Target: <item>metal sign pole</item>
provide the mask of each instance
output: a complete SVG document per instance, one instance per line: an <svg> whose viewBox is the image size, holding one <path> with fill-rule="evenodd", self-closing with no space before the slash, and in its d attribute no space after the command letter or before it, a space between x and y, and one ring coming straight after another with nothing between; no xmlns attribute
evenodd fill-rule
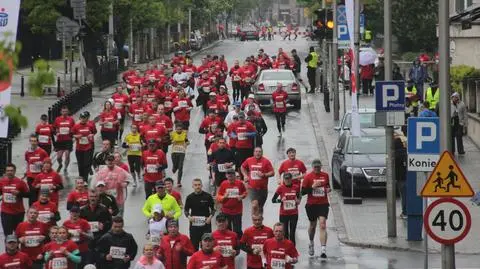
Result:
<svg viewBox="0 0 480 269"><path fill-rule="evenodd" d="M63 59L64 64L66 59L67 59L66 44L67 34L66 36L65 22L62 22L62 45L63 55L62 53ZM67 79L66 76L68 66L66 64L65 67L63 77L63 89L67 88L66 87L66 83Z"/></svg>
<svg viewBox="0 0 480 269"><path fill-rule="evenodd" d="M332 52L333 64L332 68L333 76L333 88L334 100L333 104L334 114L334 120L337 121L339 120L339 99L338 76L338 69L337 71L338 66L337 62L338 56L338 40L337 33L338 35L337 14L337 0L332 1L333 16L333 20L334 24L333 31L333 43Z"/></svg>
<svg viewBox="0 0 480 269"><path fill-rule="evenodd" d="M346 95L347 83L350 83L350 80L346 81L345 78L345 52L346 51L342 50L343 54L342 59L342 72L343 90L343 115L347 114L346 113ZM347 73L350 74L350 71Z"/></svg>
<svg viewBox="0 0 480 269"><path fill-rule="evenodd" d="M423 232L424 248L425 253L424 258L424 269L428 269L428 258L429 254L428 247L428 236L425 228L423 228ZM425 197L423 199L423 215L425 215L426 210L428 206L428 199L429 198ZM425 182L426 182L428 178L428 174L426 171L424 174L425 178Z"/></svg>

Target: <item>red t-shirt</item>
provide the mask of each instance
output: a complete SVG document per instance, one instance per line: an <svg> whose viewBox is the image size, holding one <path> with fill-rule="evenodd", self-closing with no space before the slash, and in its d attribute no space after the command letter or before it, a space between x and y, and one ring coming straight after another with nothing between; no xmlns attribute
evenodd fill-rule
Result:
<svg viewBox="0 0 480 269"><path fill-rule="evenodd" d="M253 142L254 138L252 137L247 137L247 133L256 132L256 130L255 126L251 123L247 121L244 123L239 122L233 123L232 124L232 128L233 132L235 132L237 136L236 139L235 147L238 149L246 149L253 148Z"/></svg>
<svg viewBox="0 0 480 269"><path fill-rule="evenodd" d="M45 245L44 250L45 253L49 251L51 259L46 263L46 269L54 269L53 264L67 264L67 269L74 269L76 268L76 264L71 261L60 249L65 248L68 252L72 252L79 249L76 243L75 243L71 240L69 240L61 244L56 243L55 241L49 242L49 243Z"/></svg>
<svg viewBox="0 0 480 269"><path fill-rule="evenodd" d="M69 193L67 199L67 203L72 203L76 204L80 207L86 205L88 202L88 191L80 192L76 191L78 190L73 190L73 191Z"/></svg>
<svg viewBox="0 0 480 269"><path fill-rule="evenodd" d="M317 181L321 181L321 186L317 188L313 188L311 193L307 196L307 205L318 204L322 205L323 204L329 204L326 188L330 188L329 181L329 176L326 172L321 172L317 174L313 172L306 174L302 183L302 188L312 188L313 183Z"/></svg>
<svg viewBox="0 0 480 269"><path fill-rule="evenodd" d="M38 221L43 223L47 225L48 229L49 228L56 223L56 219L52 218L52 213L55 214L58 212L58 204L54 203L55 202L48 201L47 203L43 204L39 201L37 201L32 204L32 207L36 208L39 214L38 219Z"/></svg>
<svg viewBox="0 0 480 269"><path fill-rule="evenodd" d="M251 157L246 159L242 165L242 168L246 169L249 173L248 178L249 179L248 184L249 188L256 189L261 189L268 190L268 177L262 176L263 177L258 176L257 172L261 172L261 173L265 174L269 172L274 171L273 167L270 161L264 157L257 159L255 157Z"/></svg>
<svg viewBox="0 0 480 269"><path fill-rule="evenodd" d="M0 269L30 269L32 266L32 261L28 256L28 255L22 252L18 251L13 255L11 255L7 253L4 253L0 255Z"/></svg>
<svg viewBox="0 0 480 269"><path fill-rule="evenodd" d="M114 123L114 122L118 120L118 116L117 113L119 113L115 110L113 109L109 111L103 111L100 115L100 120L104 123L101 128L101 131L109 132L113 132L117 131L118 127L118 124Z"/></svg>
<svg viewBox="0 0 480 269"><path fill-rule="evenodd" d="M188 107L193 107L193 106L190 99L186 98L176 98L173 102L172 106L173 108L178 107L180 107L180 109L174 112L175 118L176 120L184 122L190 120L190 111L186 109L190 108Z"/></svg>
<svg viewBox="0 0 480 269"><path fill-rule="evenodd" d="M147 182L155 182L164 178L161 172L158 168L162 166L167 167L167 161L165 153L162 150L158 149L154 152L147 150L143 151L142 156L143 163L144 167L144 180Z"/></svg>
<svg viewBox="0 0 480 269"><path fill-rule="evenodd" d="M71 240L77 244L80 252L86 252L88 249L88 242L87 238L83 235L82 236L81 232L88 233L91 229L90 225L87 220L80 218L75 222L74 222L70 219L66 220L63 224L64 227L67 228L70 235L70 240Z"/></svg>
<svg viewBox="0 0 480 269"><path fill-rule="evenodd" d="M236 252L238 241L237 235L234 231L227 230L221 231L217 230L212 233L214 240L214 247L219 246L219 251L222 255L224 262L228 267L230 269L235 269L235 259L236 255L234 253Z"/></svg>
<svg viewBox="0 0 480 269"><path fill-rule="evenodd" d="M281 91L277 90L272 93L273 105L274 105L273 109L274 113L283 113L287 111L286 104L286 102L288 98L288 93L282 90Z"/></svg>
<svg viewBox="0 0 480 269"><path fill-rule="evenodd" d="M173 123L171 119L171 118L166 115L162 115L154 114L152 115L155 116L156 120L156 125L159 126L163 127L164 128L168 130L166 131L171 131L173 128Z"/></svg>
<svg viewBox="0 0 480 269"><path fill-rule="evenodd" d="M72 129L75 124L75 122L73 118L69 116L63 117L65 116L60 116L55 119L55 120L53 125L55 129L57 135L56 140L58 142L71 141L72 139Z"/></svg>
<svg viewBox="0 0 480 269"><path fill-rule="evenodd" d="M126 109L126 107L129 101L129 96L123 93L122 94L116 93L115 92L112 96L113 101L114 99L114 104L113 104L115 108L121 115L125 115Z"/></svg>
<svg viewBox="0 0 480 269"><path fill-rule="evenodd" d="M210 128L211 127L216 127L212 129L214 129L217 127L221 127L223 123L223 121L219 116L218 118L217 116L213 118L209 117L204 118L202 122L201 123L199 128L204 129L208 132L208 131Z"/></svg>
<svg viewBox="0 0 480 269"><path fill-rule="evenodd" d="M164 127L154 124L156 125L150 126L152 125L147 125L143 126L141 134L143 138L144 141L147 142L151 139L154 139L161 143L163 138L167 135L167 131Z"/></svg>
<svg viewBox="0 0 480 269"><path fill-rule="evenodd" d="M44 124L41 123L36 126L35 132L38 136L38 141L39 145L51 145L52 143L51 139L53 132L53 127L52 125L48 123Z"/></svg>
<svg viewBox="0 0 480 269"><path fill-rule="evenodd" d="M35 188L40 185L40 189L43 188L47 188L51 190L50 193L50 201L58 205L59 199L59 187L63 186L63 181L61 177L57 172L52 169L49 171L43 171L35 177L35 179L32 184ZM54 185L55 189L51 189Z"/></svg>
<svg viewBox="0 0 480 269"><path fill-rule="evenodd" d="M131 113L133 116L133 121L134 123L138 123L142 121L142 116L145 110L143 105L142 104L134 103L130 106L129 113Z"/></svg>
<svg viewBox="0 0 480 269"><path fill-rule="evenodd" d="M246 193L246 189L243 182L239 180L235 180L233 184L228 180L224 180L220 185L218 192L217 199L221 200L225 197L229 197L222 202L222 212L229 215L235 215L242 214L243 210L243 204L242 200L236 199Z"/></svg>
<svg viewBox="0 0 480 269"><path fill-rule="evenodd" d="M75 138L76 142L76 151L88 151L92 149L94 145L94 138L89 136L94 134L91 127L88 123L84 124L80 123L78 123L73 126L72 131L73 135L81 135L81 137L79 138Z"/></svg>
<svg viewBox="0 0 480 269"><path fill-rule="evenodd" d="M29 150L28 149L25 153L25 160L27 163L27 171L26 173L28 178L32 178L33 179L41 172L43 164L44 159L50 156L48 154L43 148L38 147L34 150L33 151Z"/></svg>
<svg viewBox="0 0 480 269"><path fill-rule="evenodd" d="M301 174L306 174L307 170L307 169L303 162L297 159L293 160L288 159L284 161L283 161L280 166L278 170L279 175L281 175L285 173L291 173L293 177L297 177ZM297 179L296 179L291 182L295 185L296 184L300 185L301 181Z"/></svg>
<svg viewBox="0 0 480 269"><path fill-rule="evenodd" d="M272 269L272 263L276 264L280 264L285 263L285 269L291 269L294 267L290 264L285 262L286 257L287 255L293 258L300 256L296 249L294 243L287 239L281 241L277 241L274 237L266 240L263 247L263 251L267 261L267 269Z"/></svg>
<svg viewBox="0 0 480 269"><path fill-rule="evenodd" d="M217 100L222 106L223 107L219 110L222 112L226 112L229 110L227 109L230 104L230 100L228 94L218 94L217 96Z"/></svg>
<svg viewBox="0 0 480 269"><path fill-rule="evenodd" d="M248 228L244 232L239 243L245 244L250 247L257 247L263 249L263 245L265 241L269 238L274 238L273 230L266 226L262 226L260 229L253 226ZM252 268L261 268L263 267L261 255L247 254L247 267Z"/></svg>
<svg viewBox="0 0 480 269"><path fill-rule="evenodd" d="M7 177L0 178L0 188L2 196L1 212L8 214L18 214L25 213L22 196L24 196L30 191L26 183L20 179L16 177L12 179L8 179ZM12 192L15 190L19 190L19 194L15 196Z"/></svg>
<svg viewBox="0 0 480 269"><path fill-rule="evenodd" d="M290 215L298 215L298 206L296 202L297 197L300 192L300 187L301 186L292 184L291 186L287 186L283 184L277 188L276 192L279 196L281 200L284 196L286 200L281 203L280 210L280 214L281 216Z"/></svg>
<svg viewBox="0 0 480 269"><path fill-rule="evenodd" d="M179 205L182 204L182 200L181 195L180 193L174 190L172 190L169 194L174 197Z"/></svg>
<svg viewBox="0 0 480 269"><path fill-rule="evenodd" d="M232 82L240 82L242 78L243 74L242 73L243 70L239 67L235 67L235 66L230 69L229 73L232 78Z"/></svg>
<svg viewBox="0 0 480 269"><path fill-rule="evenodd" d="M37 221L33 223L27 222L29 221L25 221L17 225L15 232L16 236L19 238L25 237L25 242L21 244L21 251L27 254L31 260L37 260L37 256L43 252L43 248L46 236L48 235L48 226L44 223ZM44 236L43 240L40 239L39 236Z"/></svg>
<svg viewBox="0 0 480 269"><path fill-rule="evenodd" d="M217 269L221 268L225 266L225 263L222 256L220 252L214 251L212 253L208 254L204 253L201 249L192 255L188 263L187 268L188 269L201 269L207 266L211 269Z"/></svg>

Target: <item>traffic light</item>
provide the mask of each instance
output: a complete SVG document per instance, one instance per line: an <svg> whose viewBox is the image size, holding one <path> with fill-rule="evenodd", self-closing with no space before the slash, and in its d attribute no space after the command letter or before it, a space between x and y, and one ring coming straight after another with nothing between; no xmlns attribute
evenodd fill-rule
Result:
<svg viewBox="0 0 480 269"><path fill-rule="evenodd" d="M314 22L314 26L316 27L316 31L315 29L314 32L317 38L322 39L333 39L333 29L334 25L333 16L333 11L330 9L319 9L314 12L316 14L317 18Z"/></svg>
<svg viewBox="0 0 480 269"><path fill-rule="evenodd" d="M331 40L333 39L333 30L335 25L333 18L333 10L331 9L327 9L326 14L326 23L325 34L325 38Z"/></svg>

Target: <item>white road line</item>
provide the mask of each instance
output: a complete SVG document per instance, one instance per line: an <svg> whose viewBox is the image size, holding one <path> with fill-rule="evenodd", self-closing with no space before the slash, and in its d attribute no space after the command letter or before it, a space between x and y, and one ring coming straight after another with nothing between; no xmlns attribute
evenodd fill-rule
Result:
<svg viewBox="0 0 480 269"><path fill-rule="evenodd" d="M357 264L345 264L345 269L359 269L359 265Z"/></svg>

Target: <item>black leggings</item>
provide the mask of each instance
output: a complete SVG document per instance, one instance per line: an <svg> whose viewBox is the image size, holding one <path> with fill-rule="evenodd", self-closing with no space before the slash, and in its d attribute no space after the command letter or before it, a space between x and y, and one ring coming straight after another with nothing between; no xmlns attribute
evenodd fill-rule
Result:
<svg viewBox="0 0 480 269"><path fill-rule="evenodd" d="M281 215L279 216L279 220L284 226L284 231L285 237L291 241L295 244L296 244L295 240L295 236L298 219L298 215Z"/></svg>
<svg viewBox="0 0 480 269"><path fill-rule="evenodd" d="M247 99L248 96L251 92L251 87L250 85L246 85L241 88L241 100L239 101L242 101L246 99Z"/></svg>
<svg viewBox="0 0 480 269"><path fill-rule="evenodd" d="M135 171L139 177L140 176L141 164L141 156L133 155L128 155L127 158L129 165L131 174L134 175Z"/></svg>
<svg viewBox="0 0 480 269"><path fill-rule="evenodd" d="M286 116L286 112L276 112L275 114L277 126L278 131L281 132L281 128L285 128Z"/></svg>
<svg viewBox="0 0 480 269"><path fill-rule="evenodd" d="M238 101L236 100L240 99L241 89L242 88L240 84L240 82L236 81L232 81L233 94L232 98L233 96L233 101Z"/></svg>
<svg viewBox="0 0 480 269"><path fill-rule="evenodd" d="M16 227L22 222L23 222L25 213L13 214L9 214L2 212L1 213L1 220L3 231L5 236L9 235L15 232ZM17 199L19 199L18 196Z"/></svg>
<svg viewBox="0 0 480 269"><path fill-rule="evenodd" d="M75 153L76 155L78 168L79 176L82 177L85 182L88 182L88 179L90 171L92 164L92 153L93 149L85 151L78 151L78 149Z"/></svg>

